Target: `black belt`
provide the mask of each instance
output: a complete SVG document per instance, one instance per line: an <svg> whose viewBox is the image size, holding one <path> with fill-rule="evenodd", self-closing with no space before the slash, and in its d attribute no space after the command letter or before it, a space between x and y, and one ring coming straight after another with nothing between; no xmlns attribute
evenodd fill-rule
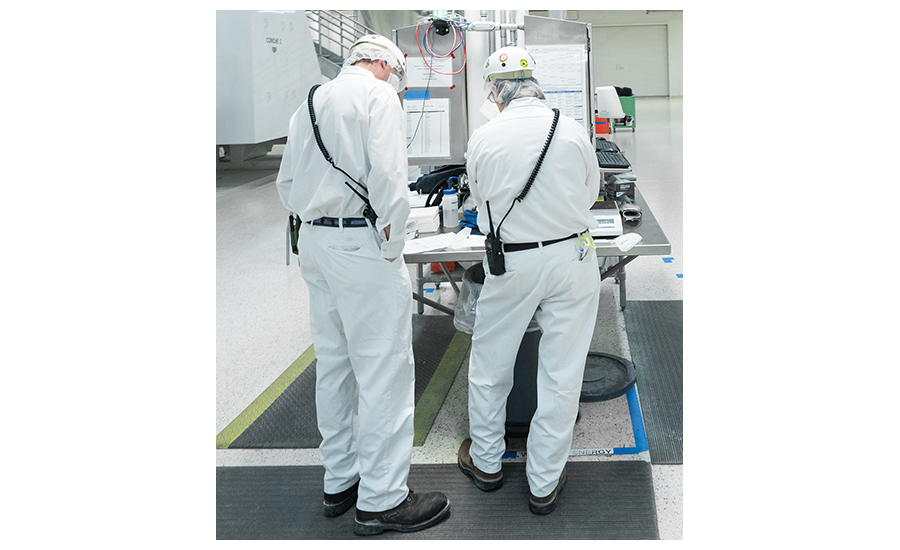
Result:
<svg viewBox="0 0 900 550"><path fill-rule="evenodd" d="M511 252L531 249L536 248L539 246L547 246L567 240L578 237L577 232L567 237L551 240L549 241L525 243L512 243L503 245L503 250L506 252Z"/></svg>
<svg viewBox="0 0 900 550"><path fill-rule="evenodd" d="M367 227L366 218L344 218L322 217L308 222L315 225L334 227L341 227L341 219L343 222L342 227Z"/></svg>

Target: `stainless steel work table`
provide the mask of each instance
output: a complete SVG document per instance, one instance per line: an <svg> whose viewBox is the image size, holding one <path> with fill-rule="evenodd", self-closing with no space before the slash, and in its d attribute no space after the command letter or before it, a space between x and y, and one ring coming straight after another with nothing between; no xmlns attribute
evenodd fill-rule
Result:
<svg viewBox="0 0 900 550"><path fill-rule="evenodd" d="M640 206L642 215L639 221L623 223L625 233L639 233L643 241L626 252L622 252L611 240L599 237L595 238L598 266L601 271L601 280L615 274L620 286L620 303L623 310L626 304L625 265L640 256L666 255L671 253L671 245L640 192L636 186L635 191L635 202ZM455 262L482 262L485 250L481 247L459 250L437 250L418 253L404 254L404 263L417 265L416 289L413 296L417 303L418 314L423 314L425 304L453 316L453 309L423 297L425 283L429 281L424 272L425 264L436 263L440 265L446 280L458 294L457 282L462 279L462 272L456 271L450 272L446 266ZM443 228L438 232L419 235L421 238L444 233Z"/></svg>

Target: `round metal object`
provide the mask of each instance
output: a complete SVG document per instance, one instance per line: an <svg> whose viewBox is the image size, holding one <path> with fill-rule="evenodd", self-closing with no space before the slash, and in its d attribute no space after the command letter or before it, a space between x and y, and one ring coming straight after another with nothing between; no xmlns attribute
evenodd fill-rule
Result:
<svg viewBox="0 0 900 550"><path fill-rule="evenodd" d="M625 394L636 384L636 373L634 364L629 360L604 353L590 352L587 356L580 402L596 402L614 399Z"/></svg>

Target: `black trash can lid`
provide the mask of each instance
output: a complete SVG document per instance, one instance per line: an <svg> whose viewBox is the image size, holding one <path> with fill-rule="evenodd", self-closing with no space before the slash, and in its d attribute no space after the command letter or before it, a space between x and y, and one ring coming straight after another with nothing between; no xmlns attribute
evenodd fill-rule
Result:
<svg viewBox="0 0 900 550"><path fill-rule="evenodd" d="M614 399L625 394L636 384L636 371L633 363L627 359L599 352L590 352L587 356L580 402L596 402Z"/></svg>
<svg viewBox="0 0 900 550"><path fill-rule="evenodd" d="M478 262L466 270L464 277L469 278L473 282L477 284L484 284L485 280L485 274L482 262Z"/></svg>

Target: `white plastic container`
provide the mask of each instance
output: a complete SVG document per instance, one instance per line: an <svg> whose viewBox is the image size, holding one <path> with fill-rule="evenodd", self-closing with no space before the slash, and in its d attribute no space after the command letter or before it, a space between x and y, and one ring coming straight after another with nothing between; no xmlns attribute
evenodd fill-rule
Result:
<svg viewBox="0 0 900 550"><path fill-rule="evenodd" d="M441 203L442 209L443 227L450 229L456 228L459 224L458 198L455 189L448 189L443 191L443 197Z"/></svg>

